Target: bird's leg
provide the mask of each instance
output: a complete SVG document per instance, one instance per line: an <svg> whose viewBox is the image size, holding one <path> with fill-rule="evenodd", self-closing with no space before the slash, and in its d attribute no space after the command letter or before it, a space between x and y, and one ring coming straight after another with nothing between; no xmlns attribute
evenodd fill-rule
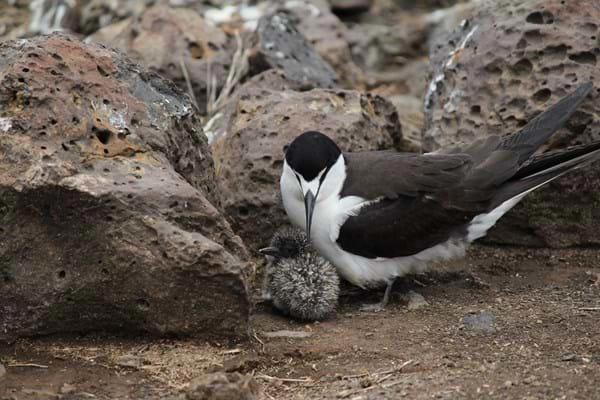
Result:
<svg viewBox="0 0 600 400"><path fill-rule="evenodd" d="M395 279L391 279L391 280L387 282L387 286L383 297L380 303L372 304L367 304L362 306L360 310L364 311L379 312L384 310L388 303L391 292Z"/></svg>
<svg viewBox="0 0 600 400"><path fill-rule="evenodd" d="M267 265L265 268L262 285L262 300L267 301L272 299L272 297L269 289L270 283L269 279L270 275L269 273L271 266L269 261Z"/></svg>

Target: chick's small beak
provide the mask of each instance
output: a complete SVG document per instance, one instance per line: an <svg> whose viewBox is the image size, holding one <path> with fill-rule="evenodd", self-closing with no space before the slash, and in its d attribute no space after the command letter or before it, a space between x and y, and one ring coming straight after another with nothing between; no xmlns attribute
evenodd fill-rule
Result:
<svg viewBox="0 0 600 400"><path fill-rule="evenodd" d="M308 190L304 197L305 208L306 218L306 232L308 239L310 239L311 231L312 218L314 210L316 198L315 197L311 190Z"/></svg>
<svg viewBox="0 0 600 400"><path fill-rule="evenodd" d="M260 253L264 255L269 256L278 257L280 254L279 248L275 247L267 247L259 250Z"/></svg>

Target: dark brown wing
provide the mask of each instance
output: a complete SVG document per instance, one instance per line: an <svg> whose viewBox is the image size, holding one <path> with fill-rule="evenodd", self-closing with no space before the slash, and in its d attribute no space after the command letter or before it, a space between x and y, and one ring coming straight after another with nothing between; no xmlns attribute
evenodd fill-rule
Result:
<svg viewBox="0 0 600 400"><path fill-rule="evenodd" d="M433 193L445 188L455 186L464 180L472 166L471 157L463 154L441 155L422 155L410 153L400 153L388 151L375 151L371 152L345 153L344 157L347 165L347 177L341 197L355 195L369 200L384 197L392 199L402 195L414 196L420 193Z"/></svg>
<svg viewBox="0 0 600 400"><path fill-rule="evenodd" d="M477 215L486 211L495 192L498 179L505 180L517 171L515 158L505 151L499 151L479 166L473 166L472 156L464 154L429 154L425 155L372 152L346 154L347 172L347 181L341 197L353 195L376 201L362 208L356 216L349 217L341 227L337 242L346 251L368 258L384 257L389 258L412 255L456 236L464 235L468 223ZM490 168L498 172L490 175Z"/></svg>
<svg viewBox="0 0 600 400"><path fill-rule="evenodd" d="M463 236L466 232L467 225L478 212L451 208L422 196L414 197L402 195L395 200L385 199L363 208L359 215L348 218L340 230L337 242L340 247L348 252L368 258L375 258L379 257L390 258L412 255L443 242L454 236Z"/></svg>

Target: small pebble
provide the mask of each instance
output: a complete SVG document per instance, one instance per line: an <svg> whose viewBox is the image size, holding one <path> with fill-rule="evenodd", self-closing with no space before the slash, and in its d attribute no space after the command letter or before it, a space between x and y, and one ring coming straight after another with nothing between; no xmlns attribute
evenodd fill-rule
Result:
<svg viewBox="0 0 600 400"><path fill-rule="evenodd" d="M74 385L71 385L67 383L65 383L61 386L60 391L60 393L63 394L70 394L74 392L75 392L76 388Z"/></svg>
<svg viewBox="0 0 600 400"><path fill-rule="evenodd" d="M406 298L407 297L408 304L407 306L408 310L416 310L429 305L429 304L422 295L413 291L411 291L407 294Z"/></svg>
<svg viewBox="0 0 600 400"><path fill-rule="evenodd" d="M488 334L496 332L495 321L495 315L488 311L483 311L476 314L471 314L464 317L462 321L465 329L475 332Z"/></svg>
<svg viewBox="0 0 600 400"><path fill-rule="evenodd" d="M125 355L121 356L116 359L116 363L118 366L137 369L141 368L143 364L143 360L142 357L137 356L133 355Z"/></svg>

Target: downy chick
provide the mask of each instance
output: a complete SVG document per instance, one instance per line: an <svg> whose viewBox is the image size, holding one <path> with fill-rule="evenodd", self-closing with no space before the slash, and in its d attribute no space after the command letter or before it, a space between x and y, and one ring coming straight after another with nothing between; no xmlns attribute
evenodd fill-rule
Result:
<svg viewBox="0 0 600 400"><path fill-rule="evenodd" d="M261 254L266 254L268 262L263 289L263 296L272 300L274 306L284 313L301 320L312 321L325 319L335 311L339 293L339 278L334 266L319 255L312 249L308 240L303 231L295 228L282 228L276 232L272 239L269 247L260 250Z"/></svg>

